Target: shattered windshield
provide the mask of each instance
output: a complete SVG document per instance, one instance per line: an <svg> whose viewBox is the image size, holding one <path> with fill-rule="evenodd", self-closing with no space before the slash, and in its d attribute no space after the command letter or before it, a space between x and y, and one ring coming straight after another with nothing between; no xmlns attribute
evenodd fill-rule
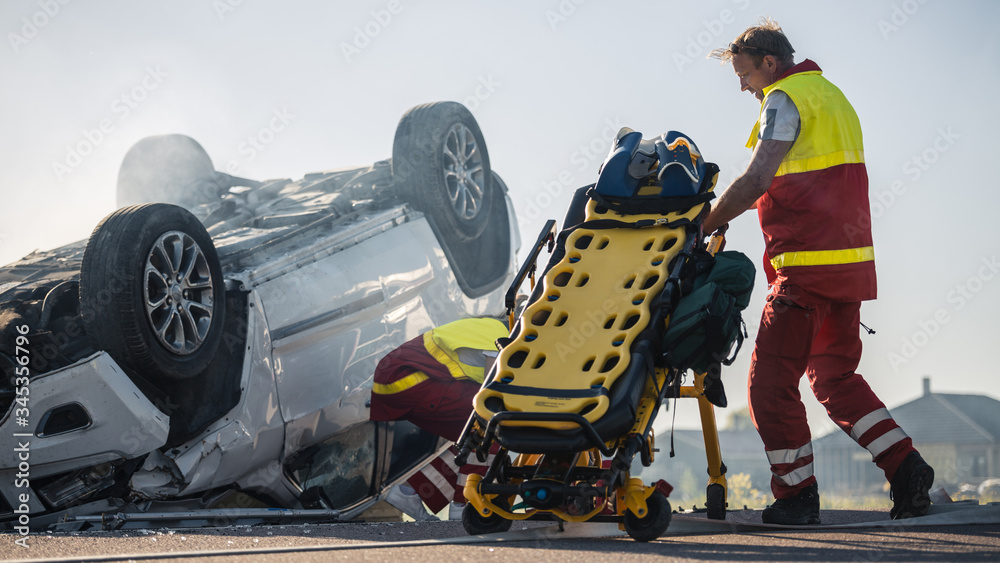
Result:
<svg viewBox="0 0 1000 563"><path fill-rule="evenodd" d="M307 493L315 493L332 508L343 508L359 502L369 495L373 485L376 451L375 425L370 422L356 426L322 443L308 448L292 457L286 465L290 477Z"/></svg>

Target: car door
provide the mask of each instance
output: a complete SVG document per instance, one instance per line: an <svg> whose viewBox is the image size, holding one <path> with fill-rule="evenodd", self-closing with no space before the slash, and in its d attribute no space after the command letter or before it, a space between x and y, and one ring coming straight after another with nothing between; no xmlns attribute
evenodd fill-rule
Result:
<svg viewBox="0 0 1000 563"><path fill-rule="evenodd" d="M261 283L258 287L271 335L272 356L282 416L286 422L286 455L367 420L373 373L379 360L396 346L443 321L453 320L460 312L448 299L449 290L441 287L443 275L437 264L441 250L424 220L414 220L382 230L356 244Z"/></svg>
<svg viewBox="0 0 1000 563"><path fill-rule="evenodd" d="M385 328L383 319L385 311L384 293L377 272L380 267L377 259L366 254L364 245L358 245L309 264L262 284L258 289L271 332L272 356L281 412L286 424L285 450L286 455L369 418L363 402L345 405L343 399L350 394L351 382L369 379L384 346Z"/></svg>

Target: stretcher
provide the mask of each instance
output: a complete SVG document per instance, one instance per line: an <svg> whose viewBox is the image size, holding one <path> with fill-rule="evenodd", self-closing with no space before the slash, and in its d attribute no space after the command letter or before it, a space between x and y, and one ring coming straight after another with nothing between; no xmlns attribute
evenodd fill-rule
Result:
<svg viewBox="0 0 1000 563"><path fill-rule="evenodd" d="M710 518L725 519L726 469L721 458L713 406L705 395L705 374L695 374L691 385L683 385L684 371L672 365L661 344L671 313L682 296L687 265L697 251L718 250L723 243L723 231L706 241L701 228L718 174L718 166L704 161L692 140L674 131L648 141L627 127L620 132L595 184L577 190L561 232L556 232L554 219L547 222L506 297L512 328L510 336L497 342L501 349L474 402L474 411L458 443L460 464L473 455L484 461L491 450L500 449L485 475L470 475L463 490L468 503L462 521L470 535L506 531L514 520L549 519L572 522L617 522L636 541L654 540L670 526L670 485L664 481L648 484L630 474L635 456L647 467L655 457L653 422L665 399L687 397L698 400L707 454L709 481L706 504ZM525 278L531 279L532 290L524 310L514 317L515 297ZM535 283L538 257L546 247L551 254L539 282Z"/></svg>

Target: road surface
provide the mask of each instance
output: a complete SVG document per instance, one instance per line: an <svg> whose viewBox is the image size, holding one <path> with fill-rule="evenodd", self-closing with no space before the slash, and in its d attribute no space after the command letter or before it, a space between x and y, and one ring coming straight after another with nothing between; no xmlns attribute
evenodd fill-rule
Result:
<svg viewBox="0 0 1000 563"><path fill-rule="evenodd" d="M596 560L635 561L654 557L683 561L1000 561L1000 527L996 519L1000 506L992 506L987 518L897 522L883 522L884 514L855 511L823 511L824 526L806 530L760 526L759 511L731 511L726 522L713 522L692 514L676 515L666 536L645 544L632 541L612 524L568 524L563 532L548 522L515 523L511 531L497 537L469 538L458 522L335 523L258 526L172 530L163 529L42 533L29 536L27 549L14 545L15 535L0 535L0 556L4 559L46 560L139 561L327 561L331 560L417 562L464 561L515 561L578 562L584 558Z"/></svg>

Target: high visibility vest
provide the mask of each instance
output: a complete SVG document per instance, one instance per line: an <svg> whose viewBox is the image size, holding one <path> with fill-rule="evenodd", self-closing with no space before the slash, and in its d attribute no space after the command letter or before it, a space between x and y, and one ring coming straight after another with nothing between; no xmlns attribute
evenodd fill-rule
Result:
<svg viewBox="0 0 1000 563"><path fill-rule="evenodd" d="M792 68L776 82L763 90L765 97L776 91L782 91L793 101L800 115L800 133L782 161L768 191L756 202L768 258L778 279L834 301L859 301L876 298L876 283L868 188L861 128L856 112L841 91L822 76L821 68L807 60ZM760 124L759 119L746 146L752 148L756 146Z"/></svg>
<svg viewBox="0 0 1000 563"><path fill-rule="evenodd" d="M433 329L405 343L388 354L377 366L374 378L373 393L385 395L390 395L408 390L428 380L434 379L446 381L469 380L482 384L485 374L483 365L467 361L462 349L475 353L479 351L496 350L495 343L496 339L507 336L509 332L505 323L493 318L468 318L452 322Z"/></svg>

